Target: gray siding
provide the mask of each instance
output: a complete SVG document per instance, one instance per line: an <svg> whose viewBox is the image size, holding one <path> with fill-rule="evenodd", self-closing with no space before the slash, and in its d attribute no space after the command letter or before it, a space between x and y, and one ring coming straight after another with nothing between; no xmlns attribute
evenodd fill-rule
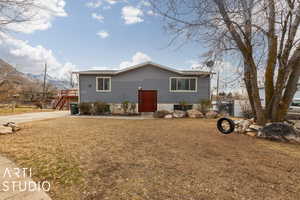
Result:
<svg viewBox="0 0 300 200"><path fill-rule="evenodd" d="M103 76L110 76L108 75L80 75L79 81L80 93L80 102L90 102L101 101L109 103L121 103L124 101L128 101L137 103L138 99L138 89L140 86L144 90L158 90L158 103L177 103L181 101L185 101L189 103L198 103L202 99L209 99L210 95L210 80L209 76L203 77L204 76L198 77L197 86L197 92L169 92L169 77L182 77L175 73L155 67L150 65L140 68L136 69L113 76L111 76L111 92L96 92L96 77Z"/></svg>

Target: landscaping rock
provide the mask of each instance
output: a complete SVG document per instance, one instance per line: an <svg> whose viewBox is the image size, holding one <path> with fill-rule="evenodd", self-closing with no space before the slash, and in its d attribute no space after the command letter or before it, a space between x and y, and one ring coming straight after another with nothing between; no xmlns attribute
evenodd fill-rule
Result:
<svg viewBox="0 0 300 200"><path fill-rule="evenodd" d="M171 114L169 114L165 116L163 117L167 119L172 119L173 117L173 115Z"/></svg>
<svg viewBox="0 0 300 200"><path fill-rule="evenodd" d="M246 132L246 131L250 126L251 124L249 120L242 120L242 122L240 124L241 128L242 126L242 131L245 132Z"/></svg>
<svg viewBox="0 0 300 200"><path fill-rule="evenodd" d="M214 111L210 111L206 113L205 117L208 119L214 119L218 117L218 113Z"/></svg>
<svg viewBox="0 0 300 200"><path fill-rule="evenodd" d="M240 120L235 122L236 126L236 132L241 133L246 133L248 131L253 131L249 129L249 127L251 124L252 123L248 120Z"/></svg>
<svg viewBox="0 0 300 200"><path fill-rule="evenodd" d="M246 134L252 137L256 137L257 136L257 132L252 131L248 131L247 133L246 131Z"/></svg>
<svg viewBox="0 0 300 200"><path fill-rule="evenodd" d="M253 130L258 131L263 128L262 126L253 124L248 127Z"/></svg>
<svg viewBox="0 0 300 200"><path fill-rule="evenodd" d="M300 121L299 120L295 120L294 122L294 126L296 129L300 129Z"/></svg>
<svg viewBox="0 0 300 200"><path fill-rule="evenodd" d="M224 117L228 118L230 116L228 112L224 111L221 111L219 114L220 117Z"/></svg>
<svg viewBox="0 0 300 200"><path fill-rule="evenodd" d="M5 124L2 125L6 127L11 127L13 131L14 132L16 132L22 129L18 126L18 125L13 122L9 122Z"/></svg>
<svg viewBox="0 0 300 200"><path fill-rule="evenodd" d="M175 110L173 113L173 117L176 118L184 118L186 116L186 112L184 111L179 110Z"/></svg>
<svg viewBox="0 0 300 200"><path fill-rule="evenodd" d="M244 119L245 120L241 120L235 121L236 129L234 130L238 133L242 133L253 132L257 131L261 128L263 127L254 124L254 120Z"/></svg>
<svg viewBox="0 0 300 200"><path fill-rule="evenodd" d="M286 141L284 142L292 141L300 143L300 132L297 130L292 126L285 123L282 123L278 122L276 123L272 123L266 126L259 131L257 136L262 138L271 139L269 140Z"/></svg>
<svg viewBox="0 0 300 200"><path fill-rule="evenodd" d="M153 116L155 117L153 118L164 118L165 116L170 114L170 112L166 110L158 110L160 111L156 111Z"/></svg>
<svg viewBox="0 0 300 200"><path fill-rule="evenodd" d="M11 134L13 133L13 129L10 127L4 126L0 126L0 135Z"/></svg>
<svg viewBox="0 0 300 200"><path fill-rule="evenodd" d="M251 122L249 123L254 124L255 122L255 118L252 118L248 120Z"/></svg>
<svg viewBox="0 0 300 200"><path fill-rule="evenodd" d="M187 116L191 118L203 118L204 116L201 112L195 109L192 109L187 111Z"/></svg>

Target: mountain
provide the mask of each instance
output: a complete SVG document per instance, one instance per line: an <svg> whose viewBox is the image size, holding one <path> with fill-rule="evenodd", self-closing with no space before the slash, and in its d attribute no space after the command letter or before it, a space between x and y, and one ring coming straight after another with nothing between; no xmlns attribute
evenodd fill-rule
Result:
<svg viewBox="0 0 300 200"><path fill-rule="evenodd" d="M43 82L44 78L44 74L37 74L25 73L27 74L18 71L12 66L0 58L0 83L2 79L3 80L7 79L8 80L17 80L21 79L26 82L28 81L31 82ZM69 89L70 87L70 82L65 80L59 80L50 76L51 75L47 75L47 82L58 89Z"/></svg>
<svg viewBox="0 0 300 200"><path fill-rule="evenodd" d="M25 95L27 99L29 98L31 99L35 96L41 94L43 90L43 85L44 75L42 74L37 75L31 74L26 74L18 71L12 66L0 58L0 102L8 102L14 99L16 96ZM68 81L64 81L58 80L50 76L47 76L47 85L46 89L49 93L51 90L54 94L57 89L66 89L70 88L70 84Z"/></svg>
<svg viewBox="0 0 300 200"><path fill-rule="evenodd" d="M54 78L49 75L48 74L46 80L48 81L46 82L54 86L58 89L62 90L63 89L69 89L70 87L70 82L68 81L63 80L59 80ZM38 80L42 82L44 81L44 74L34 74L28 73L26 74L30 79L34 80Z"/></svg>
<svg viewBox="0 0 300 200"><path fill-rule="evenodd" d="M6 62L4 60L0 59L0 101L5 101L11 99L16 95L18 95L23 92L30 89L38 90L39 83L36 81L30 79L24 74L18 71L13 67Z"/></svg>
<svg viewBox="0 0 300 200"><path fill-rule="evenodd" d="M0 59L0 82L5 80L19 82L21 85L22 81L29 82L27 81L32 82L30 81L29 81L26 75L18 71L13 67L4 61L5 60Z"/></svg>

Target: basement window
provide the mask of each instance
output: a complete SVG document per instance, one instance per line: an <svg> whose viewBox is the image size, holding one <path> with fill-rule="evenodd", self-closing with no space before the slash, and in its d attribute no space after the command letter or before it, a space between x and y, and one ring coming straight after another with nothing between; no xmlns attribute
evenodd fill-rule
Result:
<svg viewBox="0 0 300 200"><path fill-rule="evenodd" d="M185 111L193 109L193 105L184 105L186 106L180 105L174 105L173 109L176 110L180 110Z"/></svg>

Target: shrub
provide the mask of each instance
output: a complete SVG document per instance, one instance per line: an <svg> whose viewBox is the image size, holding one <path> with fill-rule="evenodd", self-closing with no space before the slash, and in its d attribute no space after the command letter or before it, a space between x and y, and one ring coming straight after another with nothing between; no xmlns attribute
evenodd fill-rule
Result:
<svg viewBox="0 0 300 200"><path fill-rule="evenodd" d="M95 102L94 105L94 111L96 115L99 115L104 114L110 112L110 109L108 104L104 102Z"/></svg>
<svg viewBox="0 0 300 200"><path fill-rule="evenodd" d="M153 116L155 117L153 118L163 118L167 115L171 113L170 112L166 110L158 110L160 111L156 111Z"/></svg>
<svg viewBox="0 0 300 200"><path fill-rule="evenodd" d="M43 106L42 102L38 101L39 102L35 102L34 105L38 108L42 109L43 107Z"/></svg>
<svg viewBox="0 0 300 200"><path fill-rule="evenodd" d="M90 103L83 102L79 104L80 115L81 114L86 115L90 115L92 111L92 104Z"/></svg>
<svg viewBox="0 0 300 200"><path fill-rule="evenodd" d="M211 100L201 100L199 103L199 107L200 113L201 111L204 115L205 114L209 111L212 106Z"/></svg>
<svg viewBox="0 0 300 200"><path fill-rule="evenodd" d="M121 106L125 114L126 113L128 112L130 102L128 101L123 101Z"/></svg>
<svg viewBox="0 0 300 200"><path fill-rule="evenodd" d="M137 112L136 111L136 104L134 103L130 103L130 111L133 113Z"/></svg>

